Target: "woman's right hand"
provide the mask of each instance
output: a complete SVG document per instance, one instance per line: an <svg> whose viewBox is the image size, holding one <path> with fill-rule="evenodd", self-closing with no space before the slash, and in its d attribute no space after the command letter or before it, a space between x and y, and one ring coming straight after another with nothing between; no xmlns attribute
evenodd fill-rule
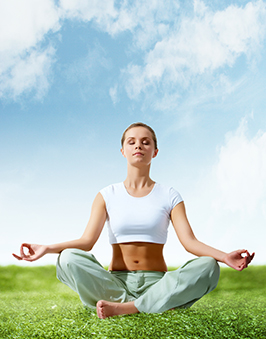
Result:
<svg viewBox="0 0 266 339"><path fill-rule="evenodd" d="M33 244L23 243L20 248L20 256L13 253L12 255L17 259L19 260L23 260L31 262L39 259L47 253L47 246L43 245ZM25 253L25 249L28 249L28 253Z"/></svg>

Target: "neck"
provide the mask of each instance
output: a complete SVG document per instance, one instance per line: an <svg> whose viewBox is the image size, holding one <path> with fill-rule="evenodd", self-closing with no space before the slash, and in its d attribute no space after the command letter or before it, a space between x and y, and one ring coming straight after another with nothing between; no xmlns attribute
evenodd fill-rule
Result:
<svg viewBox="0 0 266 339"><path fill-rule="evenodd" d="M127 176L124 182L124 183L126 187L139 188L148 187L154 184L154 181L150 178L149 173L150 165L147 169L147 167L143 168L133 167L129 166L128 169Z"/></svg>

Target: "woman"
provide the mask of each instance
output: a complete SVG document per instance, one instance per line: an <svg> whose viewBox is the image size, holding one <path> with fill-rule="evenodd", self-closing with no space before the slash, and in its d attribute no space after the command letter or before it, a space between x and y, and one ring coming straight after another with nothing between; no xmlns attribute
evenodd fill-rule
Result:
<svg viewBox="0 0 266 339"><path fill-rule="evenodd" d="M48 253L60 253L57 264L57 278L78 293L83 304L97 309L98 318L104 318L116 315L131 314L139 312L156 313L175 308L188 307L215 288L219 278L218 260L239 271L247 267L253 258L254 252L251 256L247 250L238 250L230 253L226 253L211 247L197 240L186 217L185 206L179 193L173 189L156 183L149 176L152 159L158 155L157 141L154 131L147 125L140 123L129 125L122 137L122 154L127 160L127 176L124 182L106 187L98 193L93 203L90 218L84 233L79 239L52 245L21 244L20 256L13 254L18 260L33 261ZM170 220L181 243L188 252L198 257L188 262L175 271L167 272L167 267L163 257L163 248L166 241L168 224ZM93 247L100 235L106 221L108 226L109 236L113 250L113 254L108 272L103 268L92 254L88 253ZM24 249L28 249L27 255Z"/></svg>

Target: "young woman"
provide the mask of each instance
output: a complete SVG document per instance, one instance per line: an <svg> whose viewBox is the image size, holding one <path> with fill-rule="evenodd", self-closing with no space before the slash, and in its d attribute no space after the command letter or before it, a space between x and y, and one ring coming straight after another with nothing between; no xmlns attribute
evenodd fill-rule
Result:
<svg viewBox="0 0 266 339"><path fill-rule="evenodd" d="M129 314L140 312L157 313L176 308L189 307L203 296L211 291L216 287L219 277L218 260L239 271L247 267L255 255L244 249L226 253L211 247L199 241L195 236L187 219L184 203L180 195L176 190L153 181L149 176L152 159L158 155L157 141L154 131L148 126L142 123L137 123L129 126L122 136L122 154L127 160L127 176L124 182L108 186L98 193L93 203L90 218L84 233L79 239L52 245L42 245L23 243L20 249L20 255L12 254L19 260L32 261L36 260L48 253L60 253L57 264L57 278L78 293L83 304L97 309L98 318L104 318L116 315ZM163 257L163 248L166 241L169 221L170 220L181 243L188 252L194 254L197 258L189 261L175 271L167 272L167 267ZM114 254L107 272L90 252L99 237L106 221Z"/></svg>

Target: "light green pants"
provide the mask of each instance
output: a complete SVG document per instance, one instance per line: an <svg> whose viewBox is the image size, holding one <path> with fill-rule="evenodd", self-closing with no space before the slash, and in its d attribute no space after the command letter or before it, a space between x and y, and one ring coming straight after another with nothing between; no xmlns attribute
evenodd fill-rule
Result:
<svg viewBox="0 0 266 339"><path fill-rule="evenodd" d="M200 257L189 261L178 269L174 271L167 272L147 271L106 271L91 253L76 249L66 249L59 255L57 263L57 278L78 293L83 304L89 307L95 308L98 301L103 300L123 303L121 302L134 301L135 306L140 312L153 313L160 313L173 308L178 308L189 307L206 294L210 292L217 286L220 270L216 260L210 257Z"/></svg>

